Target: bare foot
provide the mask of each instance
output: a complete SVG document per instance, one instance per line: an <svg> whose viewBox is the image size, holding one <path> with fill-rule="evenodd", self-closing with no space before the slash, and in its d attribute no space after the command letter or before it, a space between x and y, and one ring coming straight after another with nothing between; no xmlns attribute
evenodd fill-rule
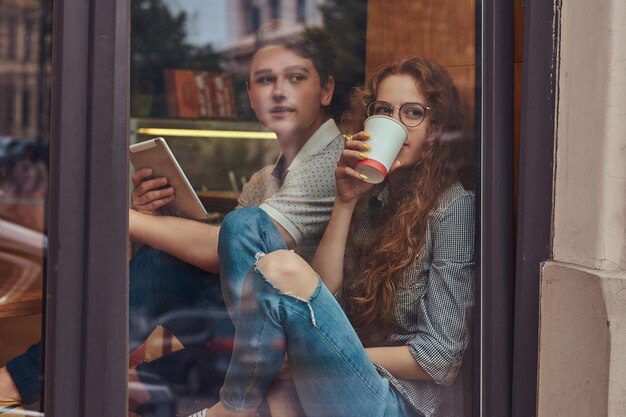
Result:
<svg viewBox="0 0 626 417"><path fill-rule="evenodd" d="M138 376L135 367L128 369L128 390L129 406L129 410L135 410L144 403L150 399L150 395L146 387L140 380Z"/></svg>
<svg viewBox="0 0 626 417"><path fill-rule="evenodd" d="M205 417L256 417L257 413L256 412L256 408L247 410L241 413L237 413L229 410L225 408L220 401L214 405L214 406L207 410Z"/></svg>
<svg viewBox="0 0 626 417"><path fill-rule="evenodd" d="M296 417L304 414L292 379L280 379L276 378L270 386L266 394L266 398L269 406L271 417Z"/></svg>
<svg viewBox="0 0 626 417"><path fill-rule="evenodd" d="M21 397L6 367L2 367L0 370L0 402L7 403L13 402L18 403L21 401Z"/></svg>

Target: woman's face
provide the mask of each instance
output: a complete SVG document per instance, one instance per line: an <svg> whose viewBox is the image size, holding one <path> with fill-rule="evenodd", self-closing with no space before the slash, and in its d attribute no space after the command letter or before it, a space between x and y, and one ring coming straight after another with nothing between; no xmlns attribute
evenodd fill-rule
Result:
<svg viewBox="0 0 626 417"><path fill-rule="evenodd" d="M419 90L417 82L412 76L404 74L390 75L384 79L378 85L376 100L386 101L393 106L393 112L391 116L400 122L399 113L399 107L408 102L419 103L427 106L426 100ZM408 137L396 159L403 163L397 170L402 170L414 167L421 159L423 146L428 136L427 132L429 123L429 118L427 113L425 120L419 126L413 127L407 127L408 133Z"/></svg>

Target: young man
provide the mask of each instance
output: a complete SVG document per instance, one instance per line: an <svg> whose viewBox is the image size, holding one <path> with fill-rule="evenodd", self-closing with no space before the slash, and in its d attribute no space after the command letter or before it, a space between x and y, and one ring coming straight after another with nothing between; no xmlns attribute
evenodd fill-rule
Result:
<svg viewBox="0 0 626 417"><path fill-rule="evenodd" d="M322 30L309 30L302 35L293 37L283 42L268 43L258 50L252 61L248 89L251 105L260 121L276 134L282 153L276 165L265 168L255 174L244 188L239 201L239 207L259 206L258 228L277 227L283 241L278 243L295 250L307 258L311 257L329 219L335 193L334 171L343 147L343 139L327 110L332 98L334 87L332 72L335 56L330 38ZM212 306L221 304L218 244L220 227L181 218L156 215L158 209L175 198L173 188L160 188L167 183L165 178L145 180L152 172L145 168L132 175L136 188L132 196L133 207L129 211L129 229L131 240L145 244L132 259L130 265L130 336L131 350L144 340L162 315L180 308ZM241 282L223 278L230 314L236 314ZM227 239L255 244L264 234L258 230L249 229L246 235L227 236ZM252 266L253 258L236 264ZM167 328L175 335L178 329Z"/></svg>
<svg viewBox="0 0 626 417"><path fill-rule="evenodd" d="M254 175L243 191L239 206L260 205L276 223L289 247L295 247L303 241L317 238L321 230L308 230L312 225L327 217L332 199L334 168L343 145L338 131L326 109L332 98L334 83L331 73L334 59L329 40L321 31L310 31L306 34L283 42L262 46L254 56L251 66L248 90L251 105L260 122L276 133L282 154L274 168L267 167ZM132 197L133 207L130 211L130 236L133 241L147 244L209 272L218 272L217 238L220 228L176 217L152 216L158 208L175 199L173 188L158 189L167 183L165 178L145 180L151 173L148 168L135 173L133 177L136 187ZM304 189L308 184L316 186Z"/></svg>
<svg viewBox="0 0 626 417"><path fill-rule="evenodd" d="M150 172L140 172L135 175L136 190L133 194L133 208L130 212L130 227L131 239L147 244L133 259L130 266L130 334L132 343L133 334L146 335L163 314L184 307L204 308L221 304L222 297L234 322L238 313L245 274L255 262L255 249L271 242L272 247L293 249L308 259L312 257L329 219L335 195L334 171L343 147L343 138L327 110L332 98L334 87L332 72L334 54L330 40L323 31L307 31L304 35L279 43L267 44L259 49L252 60L248 90L251 106L260 122L276 134L282 153L276 165L265 168L255 174L244 188L236 212L246 219L245 225L237 227L237 220L227 229L178 218L153 216L153 210L171 201L173 190L158 189L164 185L164 179L143 181ZM297 413L298 406L287 389L280 389L269 402L272 413L289 409L292 415ZM179 329L168 327L169 331L177 335ZM219 280L212 275L220 271ZM215 284L221 285L221 295Z"/></svg>
<svg viewBox="0 0 626 417"><path fill-rule="evenodd" d="M255 174L244 188L239 201L239 207L258 206L278 229L287 247L308 257L312 256L330 215L335 191L334 170L343 147L343 139L327 110L332 98L334 87L332 72L334 57L332 42L322 30L309 30L303 34L280 42L266 44L259 49L252 60L248 90L251 105L260 122L276 133L282 154L275 166L266 167ZM179 306L210 305L217 291L212 287L217 281L205 273L219 273L218 239L220 227L180 218L154 215L158 208L175 199L173 188L160 188L167 183L165 178L145 180L152 173L146 168L133 175L136 188L132 196L133 207L130 211L129 228L131 240L147 245L131 260L130 273L131 342L134 322L147 324L146 315L154 317ZM260 235L251 230L251 236L233 236L232 239L258 239ZM238 292L236 282L233 288L235 299ZM222 285L231 285L227 280L222 280ZM176 329L167 329L176 334ZM151 329L141 329L145 333Z"/></svg>

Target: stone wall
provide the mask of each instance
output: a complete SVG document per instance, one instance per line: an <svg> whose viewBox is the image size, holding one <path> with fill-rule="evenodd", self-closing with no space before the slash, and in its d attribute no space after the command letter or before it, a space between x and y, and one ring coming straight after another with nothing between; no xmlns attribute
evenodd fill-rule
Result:
<svg viewBox="0 0 626 417"><path fill-rule="evenodd" d="M541 288L538 417L621 417L626 415L626 290L626 191L626 47L626 3L620 0L600 1L570 0L562 3L557 119L552 261L543 265Z"/></svg>

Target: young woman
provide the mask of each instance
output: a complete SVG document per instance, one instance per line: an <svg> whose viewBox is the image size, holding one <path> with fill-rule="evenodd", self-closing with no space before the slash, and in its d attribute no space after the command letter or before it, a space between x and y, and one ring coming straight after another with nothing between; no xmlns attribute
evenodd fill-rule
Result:
<svg viewBox="0 0 626 417"><path fill-rule="evenodd" d="M412 58L381 68L363 89L357 90L345 124L357 131L368 115L385 114L400 120L410 133L385 182L374 188L353 169L357 162L366 157L368 132L358 132L348 142L336 169L337 192L330 221L311 266L294 253L265 244L255 266L246 279L238 320L233 358L220 397L222 401L207 411L207 416L255 415L254 410L281 368L285 353L303 410L310 416L438 416L443 387L455 381L469 340L468 322L473 299L474 239L474 197L459 182L463 159L462 151L463 113L456 89L447 73L440 66L419 58ZM239 210L226 218L221 230L232 234L245 227L248 217L255 215L254 208ZM220 258L226 271L244 248L220 245Z"/></svg>

